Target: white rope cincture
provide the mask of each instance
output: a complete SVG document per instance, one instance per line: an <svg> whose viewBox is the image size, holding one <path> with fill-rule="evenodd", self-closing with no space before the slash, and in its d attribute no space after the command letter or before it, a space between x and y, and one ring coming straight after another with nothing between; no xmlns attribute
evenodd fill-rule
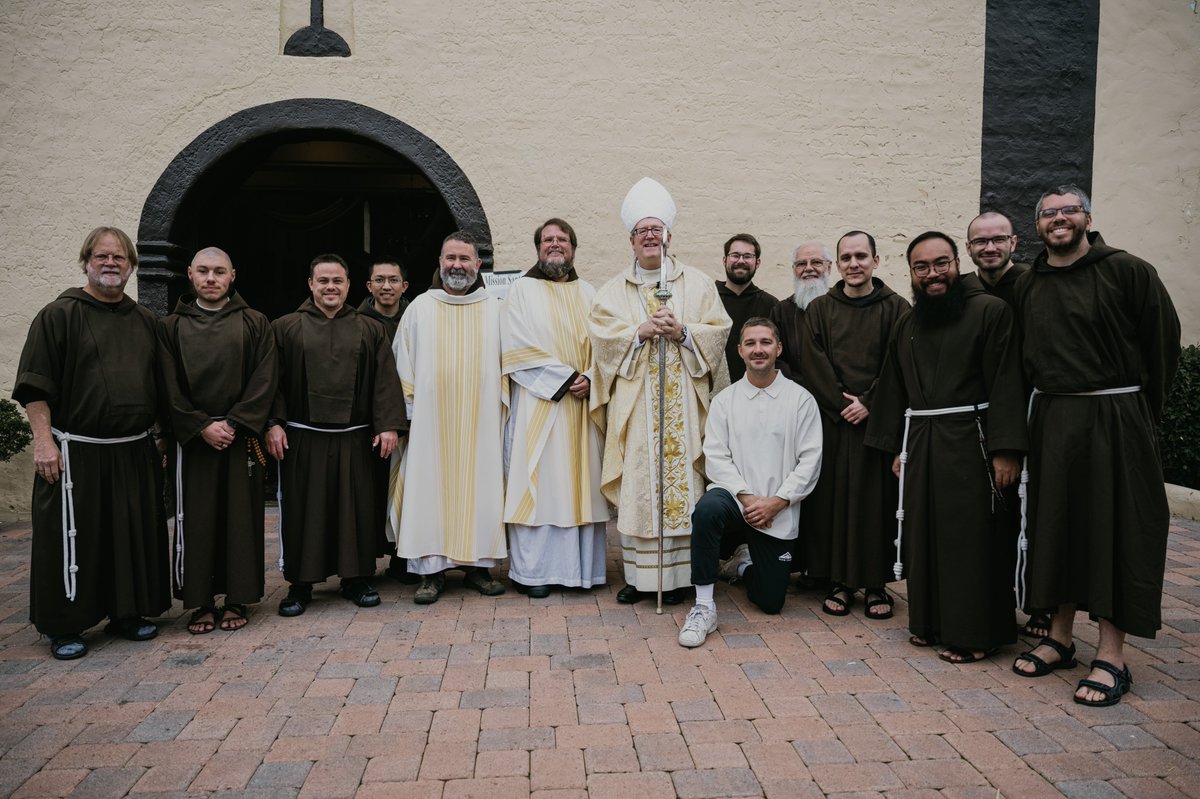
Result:
<svg viewBox="0 0 1200 799"><path fill-rule="evenodd" d="M51 432L60 444L60 451L63 463L60 488L64 587L67 600L73 602L76 598L78 566L76 560L76 517L73 496L73 482L70 455L70 442L106 445L129 443L145 438L151 434L148 430L136 435L113 438L103 438L69 434L51 426Z"/></svg>
<svg viewBox="0 0 1200 799"><path fill-rule="evenodd" d="M175 567L174 574L177 588L182 590L184 581L184 553L185 549L184 530L184 514L183 459L183 446L177 442L176 447L177 459L175 473L176 507L175 522Z"/></svg>
<svg viewBox="0 0 1200 799"><path fill-rule="evenodd" d="M1028 550L1029 546L1027 533L1028 489L1030 478L1027 453L1023 459L1018 493L1020 501L1020 524L1017 545L1017 556L1014 577L1014 591L1018 609L1024 609L1027 596L1026 573L1028 562ZM1035 397L1040 394L1049 394L1053 396L1065 396L1084 397L1109 396L1141 392L1141 385L1082 392L1046 392L1034 387L1031 392L1027 408L1027 427L1031 421Z"/></svg>
<svg viewBox="0 0 1200 799"><path fill-rule="evenodd" d="M283 529L283 520L282 461L278 461L278 465L276 494L278 514L278 542L279 548L278 569L282 573L285 567ZM366 428L370 425L364 424L357 425L346 428L319 428L290 421L286 423L286 427L301 429L313 432L335 434L351 432Z"/></svg>
<svg viewBox="0 0 1200 799"><path fill-rule="evenodd" d="M909 438L912 417L932 417L979 411L988 408L989 403L985 402L979 404L936 409L915 410L909 407L905 412L905 423L901 451L899 456L900 466L898 507L896 512L897 534L894 541L896 548L896 560L892 567L896 580L902 579L903 570L902 553L904 510L904 493L906 469L908 458L907 446Z"/></svg>

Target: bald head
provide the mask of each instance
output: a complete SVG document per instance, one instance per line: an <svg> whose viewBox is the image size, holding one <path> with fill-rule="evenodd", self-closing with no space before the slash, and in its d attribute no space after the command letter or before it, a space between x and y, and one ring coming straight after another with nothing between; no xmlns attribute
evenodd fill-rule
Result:
<svg viewBox="0 0 1200 799"><path fill-rule="evenodd" d="M194 255L191 263L194 265L200 260L207 262L217 259L221 260L232 269L232 261L228 254L223 250L214 246L210 246L200 250Z"/></svg>
<svg viewBox="0 0 1200 799"><path fill-rule="evenodd" d="M228 299L236 274L228 254L218 247L207 247L198 251L193 258L187 272L198 302L203 307L211 309L221 307Z"/></svg>

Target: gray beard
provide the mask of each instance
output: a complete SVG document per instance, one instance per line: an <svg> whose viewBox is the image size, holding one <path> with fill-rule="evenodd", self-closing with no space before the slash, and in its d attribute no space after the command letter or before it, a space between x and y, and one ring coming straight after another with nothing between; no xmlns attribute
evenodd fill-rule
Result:
<svg viewBox="0 0 1200 799"><path fill-rule="evenodd" d="M463 270L458 269L444 270L441 276L443 284L447 287L455 291L462 291L466 289L474 283L475 278L470 275Z"/></svg>
<svg viewBox="0 0 1200 799"><path fill-rule="evenodd" d="M539 269L548 277L552 279L557 279L568 275L573 266L573 260L565 260L560 264L553 264L543 261L539 261Z"/></svg>
<svg viewBox="0 0 1200 799"><path fill-rule="evenodd" d="M803 280L799 278L794 278L794 290L793 301L800 310L806 310L809 304L817 297L824 295L828 292L828 283L818 280Z"/></svg>

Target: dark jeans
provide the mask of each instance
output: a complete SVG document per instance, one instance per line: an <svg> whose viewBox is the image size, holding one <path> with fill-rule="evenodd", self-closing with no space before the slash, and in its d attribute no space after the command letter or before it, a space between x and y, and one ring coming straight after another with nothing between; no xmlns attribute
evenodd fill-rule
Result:
<svg viewBox="0 0 1200 799"><path fill-rule="evenodd" d="M742 578L746 586L748 599L767 614L778 614L784 604L792 563L792 541L778 539L755 529L746 523L741 513L739 502L725 489L715 488L706 492L696 505L692 515L692 581L694 585L708 585L716 583L720 559L730 557L738 545L747 543L753 565L747 568Z"/></svg>

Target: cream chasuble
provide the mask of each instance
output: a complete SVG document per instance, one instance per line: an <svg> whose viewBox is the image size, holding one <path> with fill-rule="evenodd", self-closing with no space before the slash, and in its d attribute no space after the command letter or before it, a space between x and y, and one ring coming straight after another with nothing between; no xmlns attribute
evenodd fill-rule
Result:
<svg viewBox="0 0 1200 799"><path fill-rule="evenodd" d="M503 304L503 373L512 379L511 450L506 493L504 521L523 525L571 528L609 519L609 511L600 489L602 429L590 419L588 401L577 399L568 392L557 400L551 399L573 372L591 375L592 352L587 330L587 318L596 290L583 280L563 282L524 277L514 282ZM521 373L545 377L527 387L518 382Z"/></svg>
<svg viewBox="0 0 1200 799"><path fill-rule="evenodd" d="M507 556L503 522L503 431L508 395L507 380L501 373L500 302L481 288L464 296L451 295L440 289L431 289L414 300L402 318L393 348L412 427L402 454L394 457L388 511L388 535L396 539L398 555L409 559L438 555L463 565Z"/></svg>
<svg viewBox="0 0 1200 799"><path fill-rule="evenodd" d="M604 413L607 425L601 484L605 497L617 506L626 582L646 592L657 588L659 397L658 338L638 345L636 328L658 308L654 295L659 273L639 273L636 266L613 278L599 291L588 322L596 358L591 401L594 414ZM664 443L664 534L669 540L664 545L664 591L690 585L691 511L705 489L702 436L711 396L729 384L724 348L731 322L721 303L712 279L698 270L668 259L669 307L688 330L690 348L678 342L667 342Z"/></svg>

